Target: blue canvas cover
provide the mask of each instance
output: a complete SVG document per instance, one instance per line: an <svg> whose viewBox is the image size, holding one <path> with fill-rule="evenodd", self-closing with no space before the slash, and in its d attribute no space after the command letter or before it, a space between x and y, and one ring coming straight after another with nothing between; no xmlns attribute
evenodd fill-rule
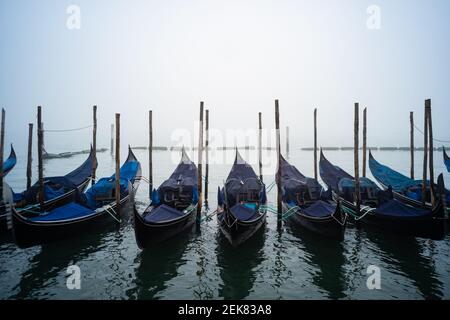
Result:
<svg viewBox="0 0 450 320"><path fill-rule="evenodd" d="M29 218L32 221L38 222L53 221L58 221L83 217L93 213L95 211L88 207L78 203L72 202L70 203L52 210L46 214L40 216Z"/></svg>
<svg viewBox="0 0 450 320"><path fill-rule="evenodd" d="M7 160L3 163L3 177L5 177L15 166L17 162L17 158L13 147L11 144L11 151L10 155Z"/></svg>
<svg viewBox="0 0 450 320"><path fill-rule="evenodd" d="M265 193L264 184L261 182L251 166L243 160L238 151L236 149L236 156L234 164L226 181L224 191L225 200L229 208L233 207L238 202L244 201L245 202L258 202L266 198L261 192Z"/></svg>
<svg viewBox="0 0 450 320"><path fill-rule="evenodd" d="M159 186L158 190L158 194L160 202L170 206L174 206L178 203L186 203L186 205L198 202L198 173L197 168L193 162L189 159L183 147L182 154L182 159L170 177Z"/></svg>
<svg viewBox="0 0 450 320"><path fill-rule="evenodd" d="M375 213L379 215L389 216L396 217L432 217L433 215L431 210L421 209L406 205L395 199L393 199L381 205L376 209Z"/></svg>
<svg viewBox="0 0 450 320"><path fill-rule="evenodd" d="M322 218L331 216L336 210L336 207L327 202L320 200L315 202L310 206L302 210L303 213L309 216L318 218Z"/></svg>
<svg viewBox="0 0 450 320"><path fill-rule="evenodd" d="M68 179L74 184L77 186L81 185L87 179L92 175L94 164L96 168L97 166L97 161L94 155L92 148L91 147L91 152L89 156L83 164L79 167L65 176Z"/></svg>
<svg viewBox="0 0 450 320"><path fill-rule="evenodd" d="M242 221L249 221L254 220L258 215L259 217L258 212L256 208L252 208L246 205L242 204L237 204L230 208L231 215L232 214L237 220Z"/></svg>
<svg viewBox="0 0 450 320"><path fill-rule="evenodd" d="M343 178L347 178L353 181L353 177L339 167L332 164L324 157L323 152L321 152L320 159L319 168L321 177L324 183L329 187L335 192L339 194L339 183Z"/></svg>
<svg viewBox="0 0 450 320"><path fill-rule="evenodd" d="M446 167L448 172L450 172L450 159L445 150L445 148L443 148L444 163Z"/></svg>
<svg viewBox="0 0 450 320"><path fill-rule="evenodd" d="M45 201L51 200L57 197L78 188L70 180L65 177L51 177L44 179L44 183ZM37 183L26 191L22 193L22 196L17 195L16 199L20 198L31 204L39 202L38 196L39 192L39 184Z"/></svg>
<svg viewBox="0 0 450 320"><path fill-rule="evenodd" d="M375 178L381 183L386 186L391 186L393 190L415 200L420 201L422 200L422 180L414 180L376 161L372 154L370 152L369 157L369 166L372 173ZM445 192L447 203L450 199L450 191L446 190ZM426 185L429 190L430 184L427 180ZM429 191L428 189L427 193L427 197L429 200ZM435 185L435 189L437 190L437 185Z"/></svg>
<svg viewBox="0 0 450 320"><path fill-rule="evenodd" d="M323 191L322 187L315 179L306 177L298 171L296 167L290 164L282 156L281 158L280 165L282 177L282 187L283 201L289 203L293 202L298 204L299 200L303 202L306 200L310 201L319 200Z"/></svg>
<svg viewBox="0 0 450 320"><path fill-rule="evenodd" d="M188 214L188 213L183 212L164 204L161 205L155 208L150 212L144 216L144 220L147 222L152 223L162 223L168 221L169 221L180 218Z"/></svg>

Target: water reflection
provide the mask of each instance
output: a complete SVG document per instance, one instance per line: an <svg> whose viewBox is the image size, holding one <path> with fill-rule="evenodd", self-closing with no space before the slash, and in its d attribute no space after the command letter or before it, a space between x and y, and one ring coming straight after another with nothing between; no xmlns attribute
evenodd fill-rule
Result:
<svg viewBox="0 0 450 320"><path fill-rule="evenodd" d="M220 276L223 283L219 285L219 296L227 300L234 299L244 299L249 295L257 275L257 268L264 259L263 249L266 236L264 228L261 228L258 232L253 235L247 242L236 248L232 247L221 233L218 234L216 251L218 264L220 271Z"/></svg>
<svg viewBox="0 0 450 320"><path fill-rule="evenodd" d="M439 276L436 271L433 257L435 243L431 240L426 240L413 238L401 237L389 234L384 234L370 230L365 232L368 239L378 247L381 258L393 272L399 272L404 274L407 278L411 279L413 283L417 288L422 297L426 299L439 299L443 298L443 283L439 280ZM427 256L426 251L431 253Z"/></svg>
<svg viewBox="0 0 450 320"><path fill-rule="evenodd" d="M15 289L19 292L9 298L11 299L29 299L35 297L39 291L49 285L63 273L65 273L68 266L76 264L90 255L97 252L107 246L110 233L118 230L117 225L111 225L106 227L100 228L100 232L85 234L77 238L72 238L68 241L51 243L41 246L40 252L33 256L29 262L29 268L22 274L19 282Z"/></svg>
<svg viewBox="0 0 450 320"><path fill-rule="evenodd" d="M341 299L345 297L346 283L346 278L344 272L344 266L346 262L344 254L344 247L341 241L330 239L325 239L322 237L292 224L288 224L288 232L300 240L306 253L309 264L318 269L312 273L312 281L315 285L323 290L328 298L333 299Z"/></svg>
<svg viewBox="0 0 450 320"><path fill-rule="evenodd" d="M136 271L136 276L134 282L135 287L127 292L127 297L135 299L158 299L157 294L166 289L169 281L178 275L178 268L186 262L183 256L190 241L193 241L193 231L188 234L183 234L167 241L157 246L148 248L139 252L134 262L137 266Z"/></svg>

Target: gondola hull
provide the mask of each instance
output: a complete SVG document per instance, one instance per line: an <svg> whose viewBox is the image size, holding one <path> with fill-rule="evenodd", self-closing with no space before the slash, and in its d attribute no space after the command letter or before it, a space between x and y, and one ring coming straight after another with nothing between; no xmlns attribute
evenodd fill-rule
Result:
<svg viewBox="0 0 450 320"><path fill-rule="evenodd" d="M231 225L227 225L225 215L228 214L224 209L219 208L218 210L217 217L220 229L222 233L229 242L233 247L238 247L244 243L256 233L261 229L265 227L266 219L266 212L263 212L261 216L257 220L250 222L245 222L237 220Z"/></svg>
<svg viewBox="0 0 450 320"><path fill-rule="evenodd" d="M134 207L134 224L136 241L140 249L148 248L161 243L167 240L190 230L191 230L195 223L196 219L196 211L192 209L192 212L181 218L163 223L150 223L144 220L144 219Z"/></svg>
<svg viewBox="0 0 450 320"><path fill-rule="evenodd" d="M362 209L360 215L361 219L359 221L356 217L356 206L353 204L339 197L342 206L346 212L349 212L349 216L354 218L351 221L378 228L392 233L436 240L441 240L445 237L447 230L447 219L442 211L445 210L442 205L438 205L433 212L433 217L405 217L403 218L380 215L372 212L367 212L367 209ZM444 218L438 218L442 216Z"/></svg>
<svg viewBox="0 0 450 320"><path fill-rule="evenodd" d="M61 206L73 200L73 198L76 191L72 190L56 198L44 202L44 211L49 211L53 209ZM4 205L0 207L0 232L3 232L7 230L7 224L6 209ZM85 180L82 184L78 186L78 190L82 193L85 192L91 180L90 178ZM16 213L20 215L21 214L26 213L26 210L22 208L16 208Z"/></svg>
<svg viewBox="0 0 450 320"><path fill-rule="evenodd" d="M294 226L299 226L310 231L311 232L325 237L331 239L336 239L342 241L344 237L346 226L346 218L343 217L339 211L338 217L334 218L333 216L322 218L314 218L306 215L302 213L301 209L288 216L287 222ZM289 210L288 204L283 203L283 211L285 212Z"/></svg>
<svg viewBox="0 0 450 320"><path fill-rule="evenodd" d="M64 238L78 236L81 234L90 230L94 230L98 223L105 222L116 222L111 215L111 212L116 210L116 204L115 203L106 209L98 210L89 215L82 218L55 222L57 221L45 222L34 222L13 211L12 219L13 225L13 236L16 244L21 248L26 248L56 241ZM131 197L127 196L120 200L121 206L124 206ZM66 204L70 202L72 201L67 201Z"/></svg>

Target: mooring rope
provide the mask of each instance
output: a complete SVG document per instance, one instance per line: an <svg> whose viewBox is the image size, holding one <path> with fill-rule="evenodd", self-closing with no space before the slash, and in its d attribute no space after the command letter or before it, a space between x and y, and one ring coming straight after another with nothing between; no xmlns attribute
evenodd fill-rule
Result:
<svg viewBox="0 0 450 320"><path fill-rule="evenodd" d="M91 128L94 126L91 125L87 126L78 128L68 129L44 129L43 132L53 132L51 133L60 132L68 132L79 131Z"/></svg>
<svg viewBox="0 0 450 320"><path fill-rule="evenodd" d="M442 143L450 143L450 141L442 140L437 139L433 137L433 141L439 142ZM414 124L415 129L421 133L423 136L424 134L424 132Z"/></svg>

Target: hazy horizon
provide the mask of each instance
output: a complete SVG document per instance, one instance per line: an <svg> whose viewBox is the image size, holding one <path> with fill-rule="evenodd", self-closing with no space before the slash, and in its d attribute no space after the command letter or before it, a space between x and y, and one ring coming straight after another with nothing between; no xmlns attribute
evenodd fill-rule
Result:
<svg viewBox="0 0 450 320"><path fill-rule="evenodd" d="M449 140L447 125L449 114L447 103L450 99L448 58L450 54L450 3L446 1L226 1L90 1L4 1L0 2L0 38L3 46L0 52L0 106L6 109L6 141L15 143L16 148L25 151L29 122L35 122L37 105L42 105L45 129L70 129L90 125L92 121L92 105L98 105L98 147L109 147L110 129L116 112L121 113L122 145L147 146L148 110L153 110L155 145L174 145L173 132L188 132L195 137L198 133L199 102L203 100L210 111L211 128L223 134L232 129L255 130L258 125L258 112L263 112L263 127L268 130L274 129L274 100L279 99L283 141L286 126L290 127L290 148L313 146L313 109L318 108L318 138L320 146L353 146L353 104L359 101L362 121L362 108L368 108L368 146L409 146L409 112L414 110L417 127L422 128L424 99L432 99L434 135L436 139ZM48 152L86 149L91 142L91 129L77 132L45 133ZM71 4L80 8L80 30L67 28L67 9ZM366 24L371 15L366 12L372 4L380 9L380 29L370 29ZM416 146L422 146L423 137L416 131ZM437 147L445 143L434 142Z"/></svg>

